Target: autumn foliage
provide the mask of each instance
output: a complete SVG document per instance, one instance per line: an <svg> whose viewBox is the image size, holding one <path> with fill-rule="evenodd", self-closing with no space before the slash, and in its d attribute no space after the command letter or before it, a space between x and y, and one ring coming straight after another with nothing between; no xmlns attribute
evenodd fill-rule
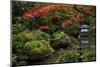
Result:
<svg viewBox="0 0 100 67"><path fill-rule="evenodd" d="M91 35L88 36L95 40L95 28L96 19L95 6L82 5L66 4L47 3L37 2L27 2L17 1L13 1L12 8L12 13L13 17L12 18L12 63L13 67L23 65L30 65L43 64L60 63L79 62L80 57L79 50L78 50L80 46L79 45L78 38L80 35L80 27L82 24L86 24L89 26ZM82 61L94 61L96 60L95 49L95 42L94 40L93 46L89 48L93 49L93 53L88 50L83 50L83 57Z"/></svg>

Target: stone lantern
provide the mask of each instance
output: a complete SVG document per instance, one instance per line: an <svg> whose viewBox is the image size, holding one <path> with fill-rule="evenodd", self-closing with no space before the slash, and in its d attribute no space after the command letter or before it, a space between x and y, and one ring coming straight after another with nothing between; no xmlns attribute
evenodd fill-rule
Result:
<svg viewBox="0 0 100 67"><path fill-rule="evenodd" d="M89 34L90 36L89 31L89 26L85 24L84 24L80 26L80 30L79 39L79 44L80 48L85 48L89 47L91 43L90 41Z"/></svg>
<svg viewBox="0 0 100 67"><path fill-rule="evenodd" d="M91 43L91 39L89 37L90 33L89 35L89 26L85 24L84 24L80 26L80 30L79 34L80 32L79 36L78 41L79 39L79 47L80 55L79 62L82 62L83 56L82 57L83 50L90 47Z"/></svg>

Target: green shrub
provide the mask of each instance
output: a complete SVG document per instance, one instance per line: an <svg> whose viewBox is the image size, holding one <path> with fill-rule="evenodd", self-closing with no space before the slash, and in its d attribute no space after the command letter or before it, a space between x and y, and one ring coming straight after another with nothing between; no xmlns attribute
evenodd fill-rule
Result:
<svg viewBox="0 0 100 67"><path fill-rule="evenodd" d="M23 54L19 55L13 53L12 56L12 66L25 65L28 63L25 61L26 59L25 60L26 56L22 55Z"/></svg>
<svg viewBox="0 0 100 67"><path fill-rule="evenodd" d="M32 40L50 40L50 35L40 30L36 30L32 32L33 38L32 36Z"/></svg>
<svg viewBox="0 0 100 67"><path fill-rule="evenodd" d="M70 36L71 42L71 49L79 49L79 44L77 38Z"/></svg>
<svg viewBox="0 0 100 67"><path fill-rule="evenodd" d="M15 55L11 58L15 59L12 61L14 65L25 65L26 64L26 60L31 59L41 59L45 57L50 55L51 53L52 55L53 50L50 45L49 39L49 35L39 30L35 31L29 32L22 32L18 34L14 34L12 37L12 51L13 49L12 53ZM17 60L16 58L17 56Z"/></svg>
<svg viewBox="0 0 100 67"><path fill-rule="evenodd" d="M21 54L23 50L22 49L23 47L25 42L28 41L23 37L25 36L22 36L18 34L19 35L13 35L12 38L12 47L13 53L20 54Z"/></svg>
<svg viewBox="0 0 100 67"><path fill-rule="evenodd" d="M13 35L12 40L12 51L13 49L12 54L12 64L13 66L20 65L26 65L26 61L25 60L27 59L27 55L24 54L24 48L23 50L24 45L27 40L25 37L26 36L21 35L23 34L21 33L17 35Z"/></svg>
<svg viewBox="0 0 100 67"><path fill-rule="evenodd" d="M14 35L13 34L13 38L14 42L20 42L24 43L31 40L50 40L50 35L49 35L46 33L39 30L34 30L36 31L28 32L22 32L18 34Z"/></svg>
<svg viewBox="0 0 100 67"><path fill-rule="evenodd" d="M20 39L25 41L26 39L26 41L31 40L50 40L50 35L40 30L33 30L35 31L27 32L22 32L17 35L19 38Z"/></svg>
<svg viewBox="0 0 100 67"><path fill-rule="evenodd" d="M32 40L34 41L27 42L24 47L25 53L26 54L30 57L28 59L36 60L45 58L46 57L52 54L53 51L54 53L54 51L51 47L49 41L43 40Z"/></svg>
<svg viewBox="0 0 100 67"><path fill-rule="evenodd" d="M96 49L95 45L91 45L90 49L85 49L82 56L83 56L82 62L83 61L95 61L96 59Z"/></svg>
<svg viewBox="0 0 100 67"><path fill-rule="evenodd" d="M61 31L62 32L57 31L59 32L55 32L53 35L54 37L52 41L52 47L57 48L66 48L71 46L71 40L69 36L63 32Z"/></svg>
<svg viewBox="0 0 100 67"><path fill-rule="evenodd" d="M13 35L12 38L12 46L13 52L19 53L19 51L22 52L22 49L24 45L27 41L30 41L32 37L31 38L31 34L23 32L21 32L21 33Z"/></svg>
<svg viewBox="0 0 100 67"><path fill-rule="evenodd" d="M16 34L21 32L25 31L25 26L20 23L17 23L12 25L13 29L12 27L12 33Z"/></svg>
<svg viewBox="0 0 100 67"><path fill-rule="evenodd" d="M13 61L12 59L12 65L16 66L17 65L26 65L27 62L24 60L27 60L28 56L24 53L24 48L23 48L26 42L31 40L31 35L30 34L25 32L22 32L18 34L14 34L12 37L12 51L13 49L12 53L13 53L12 57Z"/></svg>
<svg viewBox="0 0 100 67"><path fill-rule="evenodd" d="M63 50L60 52L60 56L58 58L57 63L65 63L68 62L66 63L78 62L79 57L80 55L78 51L76 50Z"/></svg>

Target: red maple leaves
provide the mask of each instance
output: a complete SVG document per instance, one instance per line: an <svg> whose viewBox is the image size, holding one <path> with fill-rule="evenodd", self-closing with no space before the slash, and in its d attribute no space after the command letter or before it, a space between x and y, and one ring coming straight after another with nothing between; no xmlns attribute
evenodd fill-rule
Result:
<svg viewBox="0 0 100 67"><path fill-rule="evenodd" d="M64 22L63 22L61 26L62 27L64 28L65 27L72 24L72 20L68 20Z"/></svg>
<svg viewBox="0 0 100 67"><path fill-rule="evenodd" d="M84 12L88 13L92 13L93 11L93 7L91 6L86 6L88 7L84 7L83 10Z"/></svg>
<svg viewBox="0 0 100 67"><path fill-rule="evenodd" d="M48 30L49 28L49 26L47 25L43 25L45 26L40 26L40 29L43 29Z"/></svg>
<svg viewBox="0 0 100 67"><path fill-rule="evenodd" d="M81 23L82 22L82 18L79 17L75 18L75 20L76 22Z"/></svg>
<svg viewBox="0 0 100 67"><path fill-rule="evenodd" d="M59 7L59 5L57 4L50 4L50 5L43 7L41 7L41 8L34 11L31 11L31 10L27 12L23 15L24 18L28 18L39 17L46 14L50 11L55 10L55 8Z"/></svg>

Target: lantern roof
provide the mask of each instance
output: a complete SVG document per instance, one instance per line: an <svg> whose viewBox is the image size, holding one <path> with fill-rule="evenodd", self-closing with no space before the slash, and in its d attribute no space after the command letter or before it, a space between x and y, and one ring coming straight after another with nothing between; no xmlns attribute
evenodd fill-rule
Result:
<svg viewBox="0 0 100 67"><path fill-rule="evenodd" d="M85 24L83 25L81 25L80 28L89 28L89 26Z"/></svg>

